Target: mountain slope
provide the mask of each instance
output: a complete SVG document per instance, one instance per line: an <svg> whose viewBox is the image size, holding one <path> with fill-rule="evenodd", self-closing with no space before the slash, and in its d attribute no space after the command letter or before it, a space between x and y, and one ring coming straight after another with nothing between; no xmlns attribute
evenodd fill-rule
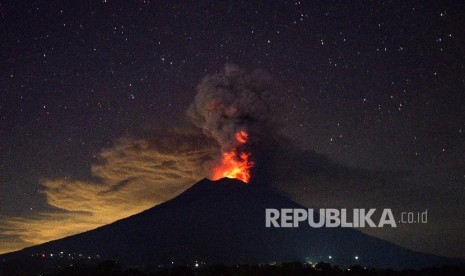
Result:
<svg viewBox="0 0 465 276"><path fill-rule="evenodd" d="M462 260L456 260L412 251L348 228L312 228L305 224L298 228L265 228L265 208L304 208L294 202L265 188L261 185L247 185L237 180L225 179L214 181L204 179L177 197L171 200L143 212L91 231L32 247L1 256L7 260L39 253L64 252L77 252L87 255L99 255L103 259L115 259L124 264L135 265L164 264L174 262L180 264L191 264L197 261L228 264L277 262L298 260L327 261L329 254L333 257L331 261L340 265L359 263L366 266L399 268L412 268L448 264L463 264ZM360 257L356 262L354 256Z"/></svg>

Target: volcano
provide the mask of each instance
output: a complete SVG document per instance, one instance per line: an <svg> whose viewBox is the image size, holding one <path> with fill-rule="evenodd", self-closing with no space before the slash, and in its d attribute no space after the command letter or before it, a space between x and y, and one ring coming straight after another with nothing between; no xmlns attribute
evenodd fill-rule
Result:
<svg viewBox="0 0 465 276"><path fill-rule="evenodd" d="M0 256L4 264L10 261L37 255L48 256L53 253L66 255L78 253L85 256L97 256L101 259L113 259L127 266L165 264L191 264L198 262L209 264L253 264L290 261L328 261L340 265L358 264L372 267L401 269L452 264L465 264L462 260L453 259L412 251L377 238L372 237L350 228L312 228L306 223L297 228L265 228L265 208L305 208L300 205L276 193L264 185L247 185L239 180L223 178L217 181L202 180L178 196L164 203L140 213L93 230Z"/></svg>

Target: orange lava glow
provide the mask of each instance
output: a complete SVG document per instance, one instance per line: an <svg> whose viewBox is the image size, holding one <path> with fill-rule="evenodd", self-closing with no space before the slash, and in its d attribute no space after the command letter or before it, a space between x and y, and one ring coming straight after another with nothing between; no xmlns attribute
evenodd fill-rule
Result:
<svg viewBox="0 0 465 276"><path fill-rule="evenodd" d="M241 130L235 134L235 137L238 147L228 152L224 152L221 159L219 164L213 170L212 179L217 180L224 177L231 178L235 178L247 183L250 181L251 176L250 171L254 164L250 159L250 153L238 151L239 146L245 144L248 139L248 134L245 130Z"/></svg>

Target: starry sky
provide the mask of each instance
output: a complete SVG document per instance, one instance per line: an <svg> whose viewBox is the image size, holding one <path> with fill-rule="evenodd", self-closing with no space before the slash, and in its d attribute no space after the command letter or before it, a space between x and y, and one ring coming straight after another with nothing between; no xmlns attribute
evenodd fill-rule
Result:
<svg viewBox="0 0 465 276"><path fill-rule="evenodd" d="M0 1L0 253L96 227L143 210L172 197L206 175L197 165L198 159L215 152L195 131L168 130L159 135L159 129L185 126L185 114L195 95L195 87L204 76L221 72L226 64L234 64L246 71L261 69L269 73L280 85L279 96L284 105L279 131L295 146L340 166L350 173L350 184L321 177L281 188L301 204L369 208L377 202L399 210L429 210L430 222L426 225L406 226L402 229L369 233L413 249L449 256L464 257L465 197L465 39L463 29L465 6L458 1L344 1L180 1L105 1ZM192 170L176 181L166 170L174 165ZM183 150L178 151L166 141L167 132ZM141 172L141 168L157 163L157 169Z"/></svg>

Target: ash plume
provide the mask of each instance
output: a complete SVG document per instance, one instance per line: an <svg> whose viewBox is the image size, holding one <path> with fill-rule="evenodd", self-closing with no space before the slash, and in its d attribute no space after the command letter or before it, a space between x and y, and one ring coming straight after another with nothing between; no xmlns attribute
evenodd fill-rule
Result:
<svg viewBox="0 0 465 276"><path fill-rule="evenodd" d="M276 122L278 107L276 103L276 85L270 75L260 69L249 73L233 65L225 65L224 71L216 74L206 76L196 87L197 93L193 102L190 106L187 112L188 116L194 124L202 129L204 134L215 139L218 143L222 151L228 151L237 146L237 141L234 136L238 131L245 130L250 134L250 144L257 144L258 140L262 145L265 137L269 140L272 135Z"/></svg>
<svg viewBox="0 0 465 276"><path fill-rule="evenodd" d="M110 146L102 149L98 154L99 158L91 165L89 179L61 177L56 178L44 177L39 180L48 205L57 210L39 212L30 217L16 217L0 218L0 236L4 242L0 244L0 252L6 252L64 237L95 228L134 214L172 198L188 188L202 178L211 176L210 163L220 156L221 152L235 146L234 132L241 129L247 130L250 136L249 144L253 143L254 149L259 145L264 145L274 131L277 111L276 104L276 86L268 74L259 70L249 73L236 67L227 65L223 72L205 77L197 87L197 94L188 111L188 117L195 127L165 128L153 128L149 126L135 133L121 137Z"/></svg>

